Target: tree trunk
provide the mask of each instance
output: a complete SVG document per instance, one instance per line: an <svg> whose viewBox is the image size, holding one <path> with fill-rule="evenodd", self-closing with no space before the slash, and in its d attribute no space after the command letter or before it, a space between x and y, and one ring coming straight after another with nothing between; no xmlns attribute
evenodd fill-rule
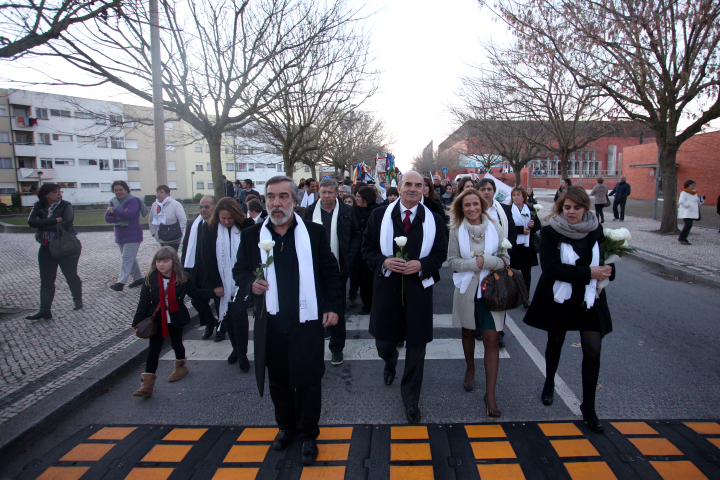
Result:
<svg viewBox="0 0 720 480"><path fill-rule="evenodd" d="M210 158L212 178L214 186L213 190L215 197L219 200L225 196L225 186L222 180L221 146L222 139L222 135L205 135L210 149Z"/></svg>
<svg viewBox="0 0 720 480"><path fill-rule="evenodd" d="M565 179L568 178L568 169L569 157L569 153L565 152L564 151L561 155L560 160L560 173L561 179Z"/></svg>
<svg viewBox="0 0 720 480"><path fill-rule="evenodd" d="M312 164L314 165L310 165L311 171L311 178L313 178L317 180L319 183L320 179L317 177L316 166L316 165Z"/></svg>
<svg viewBox="0 0 720 480"><path fill-rule="evenodd" d="M515 169L515 185L516 187L521 186L521 169Z"/></svg>
<svg viewBox="0 0 720 480"><path fill-rule="evenodd" d="M666 145L658 145L661 151L660 158L660 166L662 183L663 199L663 209L659 233L667 233L665 234L680 233L677 224L677 199L678 201L677 182L676 157L678 148Z"/></svg>
<svg viewBox="0 0 720 480"><path fill-rule="evenodd" d="M291 160L289 154L290 153L285 150L287 149L283 149L283 162L286 176L293 178L294 170L293 171L294 164Z"/></svg>

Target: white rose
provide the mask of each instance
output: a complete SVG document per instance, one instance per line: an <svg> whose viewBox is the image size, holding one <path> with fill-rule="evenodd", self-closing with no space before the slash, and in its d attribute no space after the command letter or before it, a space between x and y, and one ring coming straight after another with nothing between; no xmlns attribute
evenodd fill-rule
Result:
<svg viewBox="0 0 720 480"><path fill-rule="evenodd" d="M607 228L603 228L603 235L607 238L611 237L610 236L611 229Z"/></svg>
<svg viewBox="0 0 720 480"><path fill-rule="evenodd" d="M407 237L403 236L399 236L394 238L395 243L399 246L398 247L402 248L406 245L407 241Z"/></svg>
<svg viewBox="0 0 720 480"><path fill-rule="evenodd" d="M259 248L263 250L267 253L268 253L274 248L275 242L272 240L265 240L258 243Z"/></svg>
<svg viewBox="0 0 720 480"><path fill-rule="evenodd" d="M616 241L624 240L622 232L621 233L619 229L610 229L608 233L606 236L610 238L611 240Z"/></svg>
<svg viewBox="0 0 720 480"><path fill-rule="evenodd" d="M622 237L623 240L630 241L631 239L631 234L628 229L624 228L621 228L617 229L617 231Z"/></svg>
<svg viewBox="0 0 720 480"><path fill-rule="evenodd" d="M540 211L544 209L544 207L542 205L538 204L534 204L533 207L535 211Z"/></svg>
<svg viewBox="0 0 720 480"><path fill-rule="evenodd" d="M503 249L507 249L505 250L512 248L512 244L507 239L503 239L501 243L500 242L500 247Z"/></svg>

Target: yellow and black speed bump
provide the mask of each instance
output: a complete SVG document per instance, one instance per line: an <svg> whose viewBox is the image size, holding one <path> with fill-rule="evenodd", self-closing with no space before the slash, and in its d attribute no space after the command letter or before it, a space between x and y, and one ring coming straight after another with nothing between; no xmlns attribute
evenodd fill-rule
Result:
<svg viewBox="0 0 720 480"><path fill-rule="evenodd" d="M300 442L296 440L284 452L271 449L277 428L262 427L135 426L88 426L28 466L17 479L69 480L86 479L174 480L317 479L380 479L384 480L469 479L636 480L720 480L720 423L709 421L607 421L605 435L595 434L582 422L405 425L360 425L323 427L318 441L320 456L313 467L303 467L300 461Z"/></svg>

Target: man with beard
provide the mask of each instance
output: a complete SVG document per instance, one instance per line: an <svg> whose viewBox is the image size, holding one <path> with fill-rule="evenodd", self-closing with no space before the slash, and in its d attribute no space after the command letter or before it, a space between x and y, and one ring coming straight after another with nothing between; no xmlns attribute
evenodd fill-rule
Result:
<svg viewBox="0 0 720 480"><path fill-rule="evenodd" d="M336 325L339 315L344 314L344 298L337 261L333 257L324 227L313 223L306 223L293 211L298 201L298 192L291 178L277 175L266 182L266 207L269 217L261 224L242 230L241 241L233 276L239 289L238 295L253 295L255 310L254 342L256 379L260 394L263 394L266 366L268 372L270 393L275 409L275 415L279 430L273 445L276 450L282 450L290 444L296 432L302 442L301 460L304 465L312 465L319 454L316 442L319 433L319 421L321 409L321 380L325 371L324 354L324 328ZM268 263L270 257L273 261L264 269L263 279L257 280L255 270Z"/></svg>

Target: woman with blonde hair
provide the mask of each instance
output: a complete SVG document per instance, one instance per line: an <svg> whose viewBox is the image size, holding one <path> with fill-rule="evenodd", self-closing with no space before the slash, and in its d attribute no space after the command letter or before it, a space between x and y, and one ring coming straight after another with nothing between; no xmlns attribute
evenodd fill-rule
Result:
<svg viewBox="0 0 720 480"><path fill-rule="evenodd" d="M484 361L486 380L486 393L484 397L487 416L499 419L501 412L497 407L495 395L499 361L499 332L504 329L505 311L488 311L482 300L482 280L494 270L504 268L509 262L509 255L500 246L504 239L501 227L486 215L487 204L476 189L467 189L460 192L452 204L448 250L448 263L450 268L456 272L452 277L456 287L453 298L453 326L462 328L462 342L466 363L466 369L463 385L466 391L472 391L474 387L475 364L474 360L475 338L476 328L483 329Z"/></svg>
<svg viewBox="0 0 720 480"><path fill-rule="evenodd" d="M153 314L157 327L156 333L149 338L149 346L145 371L142 375L142 386L132 394L141 397L152 397L160 355L165 338L169 336L175 356L174 370L167 380L171 382L179 380L187 374L185 351L182 341L183 327L190 323L190 315L184 303L185 296L208 300L214 296L212 290L197 289L192 281L188 280L175 249L169 246L160 248L154 255L140 294L140 298L132 324L133 329L137 331L138 324Z"/></svg>

